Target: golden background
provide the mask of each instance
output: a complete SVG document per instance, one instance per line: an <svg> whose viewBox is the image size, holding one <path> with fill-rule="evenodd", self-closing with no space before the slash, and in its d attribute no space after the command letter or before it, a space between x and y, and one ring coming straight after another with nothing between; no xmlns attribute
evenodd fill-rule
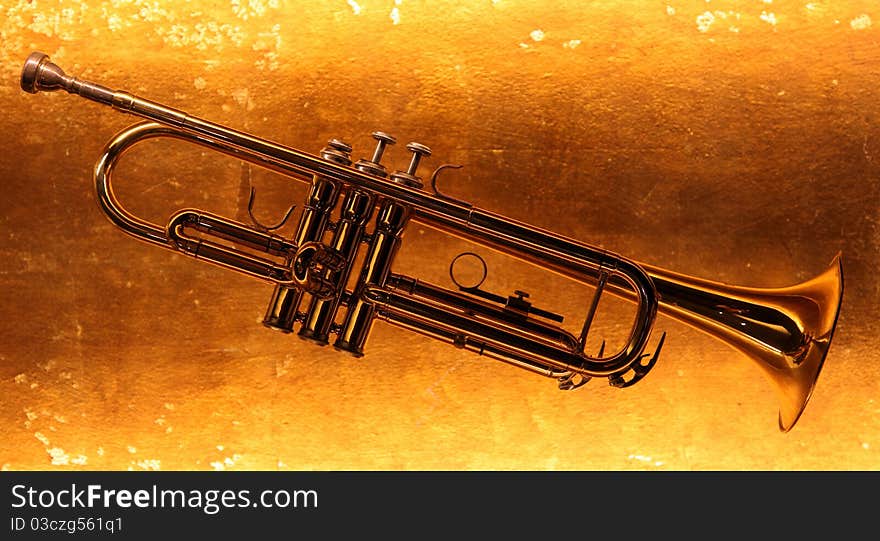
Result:
<svg viewBox="0 0 880 541"><path fill-rule="evenodd" d="M0 1L0 176L3 182L0 281L0 463L3 469L874 469L880 464L880 365L874 344L878 305L880 166L880 10L875 2L776 1L374 1ZM745 286L781 286L803 281L823 271L838 251L843 252L846 289L837 334L815 393L799 424L788 435L777 431L775 394L747 358L712 338L660 316L657 328L670 332L660 362L642 383L622 391L595 380L579 391L559 392L554 382L377 322L362 360L271 331L260 324L272 286L128 239L106 220L95 204L90 172L107 138L135 119L65 94L28 96L17 87L21 64L32 50L43 51L68 72L315 154L329 137L342 137L355 147L354 158L372 155L371 130L389 131L400 139L384 160L391 170L406 167L405 142L416 140L434 149L421 174L446 161L466 166L441 178L446 192L487 209L675 271ZM256 214L268 223L304 197L304 186L179 143L160 141L139 147L121 165L117 190L129 209L161 224L177 208L196 206L242 219L250 183L257 187ZM529 290L537 306L583 317L586 298L538 270L488 254L491 291ZM409 228L396 269L448 287L447 263L468 245L417 225Z"/></svg>

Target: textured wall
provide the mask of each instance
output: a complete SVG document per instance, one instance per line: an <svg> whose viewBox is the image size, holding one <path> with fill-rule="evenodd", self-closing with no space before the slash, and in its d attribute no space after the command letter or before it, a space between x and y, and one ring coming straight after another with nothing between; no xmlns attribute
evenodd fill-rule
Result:
<svg viewBox="0 0 880 541"><path fill-rule="evenodd" d="M876 469L880 461L880 361L873 346L880 288L880 237L879 10L874 2L775 1L436 1L388 0L173 2L127 0L56 2L0 0L0 154L2 250L0 261L0 465L7 469ZM68 71L312 153L331 136L349 140L357 157L370 155L375 128L433 147L425 169L449 161L467 166L442 178L447 192L477 205L668 269L740 285L783 287L822 272L838 251L843 253L847 288L834 345L809 407L792 433L777 432L775 394L749 359L717 341L661 316L657 326L670 332L660 363L643 382L623 392L598 382L565 394L551 381L379 323L360 361L266 329L260 323L271 286L133 241L112 226L96 207L90 172L105 140L134 119L68 95L27 95L17 88L20 65L31 50L42 50ZM137 214L162 223L178 207L196 206L244 218L249 182L257 187L256 215L268 222L302 199L305 186L178 143L159 141L138 148L120 167L119 196ZM571 327L583 316L586 292L534 269L488 253L491 291L529 290L536 304L568 314ZM447 286L446 263L468 244L413 226L395 269ZM385 159L391 168L405 167L408 157L400 144Z"/></svg>

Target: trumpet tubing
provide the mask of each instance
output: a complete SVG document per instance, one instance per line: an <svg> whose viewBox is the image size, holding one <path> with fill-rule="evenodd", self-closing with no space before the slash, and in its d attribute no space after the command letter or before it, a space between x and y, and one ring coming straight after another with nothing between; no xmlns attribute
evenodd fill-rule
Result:
<svg viewBox="0 0 880 541"><path fill-rule="evenodd" d="M271 328L296 335L323 345L329 344L356 357L364 355L372 326L377 319L557 380L560 389L573 389L601 376L617 387L628 387L640 381L656 363L666 335L662 334L653 353L645 353L659 311L719 339L749 356L763 371L780 395L779 428L786 432L794 426L807 404L829 349L841 303L843 283L840 255L819 277L789 288L765 289L730 286L653 267L473 206L438 191L435 176L449 164L435 170L428 191L418 173L419 162L432 152L419 142L406 145L413 157L407 170L389 174L380 159L395 139L383 131L372 134L378 143L371 157L353 161L349 144L333 138L316 156L191 116L185 112L67 75L44 54L35 52L25 61L20 86L27 92L62 90L148 120L123 130L108 142L95 167L95 187L100 208L122 231L140 240L255 277L275 285L262 323ZM136 143L156 137L169 137L193 143L310 184L294 233L288 238L275 232L281 225L248 224L196 209L181 209L162 226L130 214L113 193L112 175L120 157ZM450 289L392 272L408 223L416 222L527 262L595 288L579 337L561 327L562 317L532 304L520 290L506 297L483 290L477 284ZM585 344L603 291L633 301L635 315L626 341L618 351L588 355ZM361 268L355 268L358 253L365 246Z"/></svg>

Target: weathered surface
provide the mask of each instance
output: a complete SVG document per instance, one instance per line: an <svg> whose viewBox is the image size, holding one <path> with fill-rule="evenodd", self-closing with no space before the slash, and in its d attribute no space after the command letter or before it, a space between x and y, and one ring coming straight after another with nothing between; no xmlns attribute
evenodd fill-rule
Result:
<svg viewBox="0 0 880 541"><path fill-rule="evenodd" d="M3 180L0 296L0 467L11 469L89 468L108 469L876 469L880 461L880 369L873 336L880 293L880 237L879 12L874 2L524 2L285 2L251 2L17 2L0 4L0 104L0 176ZM745 357L703 335L661 317L658 325L669 332L664 357L645 381L622 392L595 381L579 392L560 393L549 380L379 324L360 361L266 329L259 324L271 286L132 241L109 224L96 207L89 174L103 143L133 119L65 95L25 95L16 85L20 65L32 49L45 51L66 70L313 153L331 136L352 142L357 157L370 155L375 128L433 147L425 169L450 161L467 167L444 177L445 191L474 204L662 267L742 285L781 286L809 279L843 251L847 287L838 333L812 401L794 432L778 434L771 387ZM178 207L198 206L240 218L245 215L248 175L257 187L257 214L269 221L303 197L304 187L179 144L157 141L134 152L120 169L119 195L133 211L161 223ZM567 314L576 329L588 294L544 274L490 254L489 290L527 289L537 304ZM468 245L416 226L408 231L397 270L445 285L447 262ZM400 144L388 153L389 169L403 168L409 159Z"/></svg>

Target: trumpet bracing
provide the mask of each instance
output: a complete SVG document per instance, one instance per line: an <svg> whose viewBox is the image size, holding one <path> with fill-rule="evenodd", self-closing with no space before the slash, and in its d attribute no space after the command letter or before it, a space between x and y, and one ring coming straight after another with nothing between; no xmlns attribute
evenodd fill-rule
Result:
<svg viewBox="0 0 880 541"><path fill-rule="evenodd" d="M842 298L843 278L839 254L825 272L806 282L786 288L763 289L731 286L646 265L479 208L441 193L436 186L437 173L453 164L441 166L432 174L429 191L418 174L419 161L432 152L419 142L406 145L413 156L407 170L389 174L380 159L395 139L384 132L372 133L378 144L371 157L353 161L351 145L332 138L316 156L188 115L182 111L67 75L43 53L33 52L25 62L20 84L28 92L63 90L148 120L123 130L108 142L96 165L94 177L99 205L114 224L134 238L255 277L275 285L263 322L266 326L299 336L361 357L375 320L381 320L557 380L560 389L576 389L593 378L605 377L615 387L628 387L641 380L656 363L665 338L662 334L653 353L645 353L658 310L731 345L753 359L773 384L780 400L779 429L786 432L796 424L809 399L829 349ZM193 143L308 183L309 191L293 235L286 238L253 218L250 225L201 210L183 208L161 226L128 213L114 194L110 178L121 155L138 142L157 137L170 137ZM561 316L534 306L521 291L505 297L456 281L456 291L393 272L391 268L410 220L528 262L595 288L579 336L560 327ZM590 355L584 350L600 297L605 291L633 301L635 313L627 341L617 352ZM354 269L360 249L366 250L360 269Z"/></svg>

